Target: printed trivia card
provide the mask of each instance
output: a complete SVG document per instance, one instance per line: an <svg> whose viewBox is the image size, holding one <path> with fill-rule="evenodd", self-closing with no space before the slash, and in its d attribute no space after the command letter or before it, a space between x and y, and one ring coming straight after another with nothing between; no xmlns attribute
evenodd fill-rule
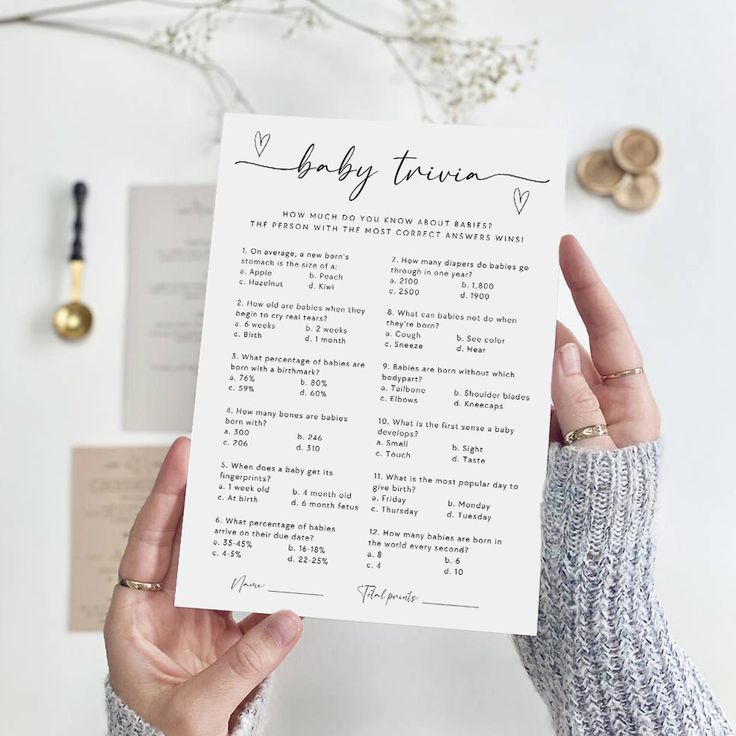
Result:
<svg viewBox="0 0 736 736"><path fill-rule="evenodd" d="M398 124L248 115L225 116L211 248L176 601L177 606L259 612L290 608L304 616L526 634L536 634L541 545L540 510L546 469L552 365L565 168L563 134L558 131L419 124Z"/></svg>

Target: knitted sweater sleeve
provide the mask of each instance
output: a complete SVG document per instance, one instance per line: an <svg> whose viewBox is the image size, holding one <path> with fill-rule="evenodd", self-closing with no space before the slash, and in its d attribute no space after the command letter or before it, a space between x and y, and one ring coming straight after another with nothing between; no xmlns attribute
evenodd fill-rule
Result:
<svg viewBox="0 0 736 736"><path fill-rule="evenodd" d="M110 685L109 678L105 679L106 700L108 723L108 736L165 736L160 730L150 725L124 703ZM230 732L229 736L261 736L263 729L267 704L271 688L271 677L267 677L252 694L243 710L238 715L235 726Z"/></svg>
<svg viewBox="0 0 736 736"><path fill-rule="evenodd" d="M542 511L543 551L537 636L513 636L514 645L539 694L546 701L558 736L734 736L725 716L695 665L673 640L654 585L653 568L655 550L652 528L661 459L661 439L612 450L595 450L553 443L549 449L547 481Z"/></svg>

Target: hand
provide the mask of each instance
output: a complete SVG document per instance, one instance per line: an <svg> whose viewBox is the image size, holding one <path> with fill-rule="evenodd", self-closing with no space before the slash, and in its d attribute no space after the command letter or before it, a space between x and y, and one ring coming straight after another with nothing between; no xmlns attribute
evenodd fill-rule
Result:
<svg viewBox="0 0 736 736"><path fill-rule="evenodd" d="M162 592L138 591L116 586L104 629L111 685L120 698L151 725L172 736L222 736L227 735L232 716L245 704L247 697L285 658L302 634L301 618L289 611L280 611L271 615L252 614L238 624L229 612L180 608L175 608L173 603L190 441L182 437L173 443L164 461L152 491L134 523L119 569L119 577L145 582L163 582Z"/></svg>
<svg viewBox="0 0 736 736"><path fill-rule="evenodd" d="M579 447L610 449L658 439L660 431L660 414L645 373L601 381L601 376L642 365L642 357L622 313L598 275L589 259L575 238L569 235L562 238L560 245L560 264L565 279L589 336L590 354L566 326L558 322L552 380L552 399L554 407L551 418L550 441L563 442L564 433L593 424L608 424L608 435L577 440L574 444Z"/></svg>

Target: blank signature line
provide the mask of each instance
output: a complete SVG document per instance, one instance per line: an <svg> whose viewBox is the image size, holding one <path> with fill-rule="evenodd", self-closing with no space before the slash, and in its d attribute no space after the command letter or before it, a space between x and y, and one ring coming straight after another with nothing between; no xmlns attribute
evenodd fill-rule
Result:
<svg viewBox="0 0 736 736"><path fill-rule="evenodd" d="M325 595L321 593L306 592L298 591L277 590L273 590L269 589L268 592L271 593L278 593L287 594L302 595L311 596L322 597Z"/></svg>
<svg viewBox="0 0 736 736"><path fill-rule="evenodd" d="M480 607L477 605L460 604L452 603L438 602L422 601L422 604L427 605L445 606L452 607L457 607L466 608L477 609Z"/></svg>

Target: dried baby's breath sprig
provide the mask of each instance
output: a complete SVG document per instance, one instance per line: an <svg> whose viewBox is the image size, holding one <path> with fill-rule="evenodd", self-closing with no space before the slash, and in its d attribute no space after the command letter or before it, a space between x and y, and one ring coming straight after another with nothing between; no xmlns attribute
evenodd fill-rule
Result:
<svg viewBox="0 0 736 736"><path fill-rule="evenodd" d="M433 119L437 110L448 121L456 122L464 115L493 100L500 89L505 88L516 92L522 73L535 67L537 42L533 41L526 44L506 47L499 37L459 38L454 33L457 15L454 0L401 0L407 9L409 34L407 42L411 61L408 65L413 71L422 109L426 118Z"/></svg>
<svg viewBox="0 0 736 736"><path fill-rule="evenodd" d="M457 10L454 0L394 0L404 6L406 29L395 31L378 28L321 0L99 0L89 0L77 4L46 8L0 19L0 25L20 24L104 37L128 43L182 61L202 73L215 99L218 113L240 109L254 111L255 107L245 94L241 83L212 57L211 48L216 36L224 26L259 16L271 16L284 22L282 37L291 38L302 30L327 30L335 24L372 37L386 49L415 90L423 119L454 122L493 99L502 88L515 91L524 72L535 67L537 41L507 47L497 37L464 38L456 35ZM171 11L171 20L160 26L161 13L150 14L151 29L145 36L119 31L97 15L100 9L135 4Z"/></svg>

